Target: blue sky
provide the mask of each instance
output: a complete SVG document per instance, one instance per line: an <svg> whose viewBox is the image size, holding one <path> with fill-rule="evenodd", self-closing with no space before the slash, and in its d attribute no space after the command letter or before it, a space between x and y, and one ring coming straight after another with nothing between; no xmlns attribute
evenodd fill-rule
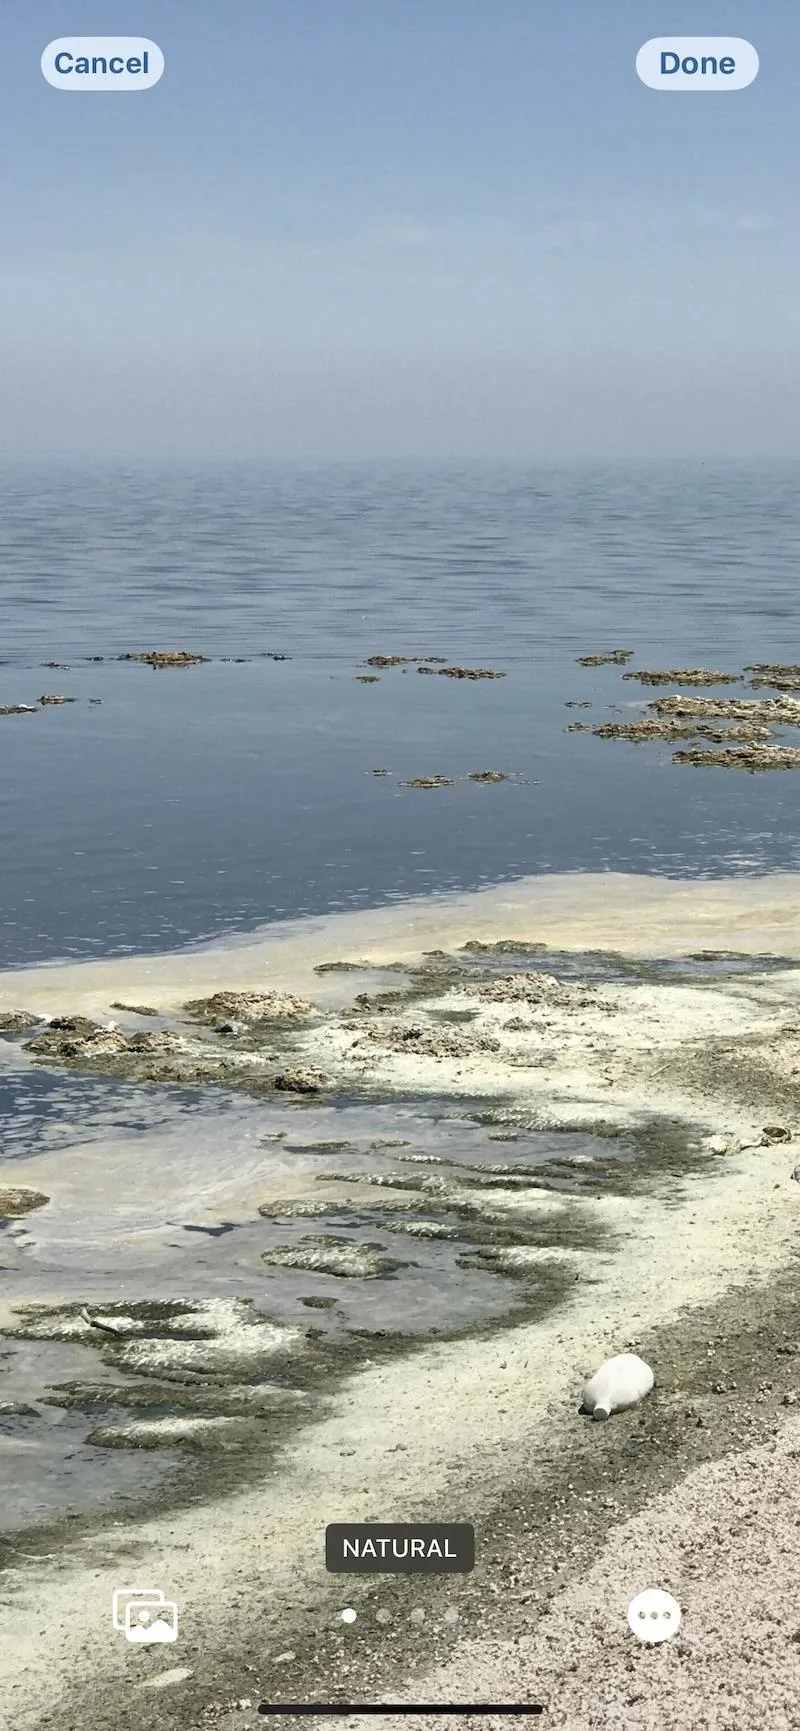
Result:
<svg viewBox="0 0 800 1731"><path fill-rule="evenodd" d="M0 340L5 386L0 413L0 449L208 453L554 456L800 453L800 175L800 20L793 4L656 4L649 0L394 0L237 0L237 4L6 0L0 21L5 262L0 278ZM761 55L760 76L747 91L702 97L647 91L633 68L640 43L668 32L747 36ZM132 96L55 92L38 68L45 43L67 34L145 34L162 46L167 68L159 86Z"/></svg>

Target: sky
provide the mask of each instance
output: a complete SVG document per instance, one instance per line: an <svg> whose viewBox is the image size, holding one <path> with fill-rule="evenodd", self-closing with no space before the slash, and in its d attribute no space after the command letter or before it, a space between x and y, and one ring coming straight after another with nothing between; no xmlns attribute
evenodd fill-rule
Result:
<svg viewBox="0 0 800 1731"><path fill-rule="evenodd" d="M0 452L165 456L594 458L612 456L800 456L800 18L793 0L743 4L740 0L565 0L205 0L4 0L0 21L3 259L0 275ZM746 91L701 95L650 91L635 76L636 51L647 38L668 33L745 36L760 53L760 75ZM148 91L109 94L54 91L39 70L45 44L66 35L144 35L159 44L167 61L161 82Z"/></svg>

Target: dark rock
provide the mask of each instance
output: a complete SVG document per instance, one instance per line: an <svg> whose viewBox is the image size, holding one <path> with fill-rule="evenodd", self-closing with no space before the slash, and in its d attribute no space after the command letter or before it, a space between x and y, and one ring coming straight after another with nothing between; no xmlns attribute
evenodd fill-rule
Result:
<svg viewBox="0 0 800 1731"><path fill-rule="evenodd" d="M31 1012L21 1011L6 1011L0 1012L0 1036L17 1034L25 1031L42 1023L42 1018Z"/></svg>
<svg viewBox="0 0 800 1731"><path fill-rule="evenodd" d="M82 1016L54 1018L46 1027L43 1032L27 1043L27 1048L37 1056L53 1059L65 1059L121 1052L127 1048L127 1039L119 1030L106 1028Z"/></svg>
<svg viewBox="0 0 800 1731"><path fill-rule="evenodd" d="M26 1214L47 1204L50 1199L47 1195L32 1189L22 1187L0 1186L0 1219L14 1218Z"/></svg>
<svg viewBox="0 0 800 1731"><path fill-rule="evenodd" d="M320 1073L307 1069L298 1069L279 1074L275 1077L274 1086L277 1090L305 1094L317 1093L325 1086L326 1078Z"/></svg>

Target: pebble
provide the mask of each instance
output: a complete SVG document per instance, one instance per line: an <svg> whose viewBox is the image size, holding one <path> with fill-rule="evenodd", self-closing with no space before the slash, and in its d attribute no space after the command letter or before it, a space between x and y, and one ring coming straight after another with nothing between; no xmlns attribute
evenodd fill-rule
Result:
<svg viewBox="0 0 800 1731"><path fill-rule="evenodd" d="M139 1684L139 1688L154 1689L161 1689L190 1678L193 1674L190 1668L180 1667L168 1670L146 1680Z"/></svg>

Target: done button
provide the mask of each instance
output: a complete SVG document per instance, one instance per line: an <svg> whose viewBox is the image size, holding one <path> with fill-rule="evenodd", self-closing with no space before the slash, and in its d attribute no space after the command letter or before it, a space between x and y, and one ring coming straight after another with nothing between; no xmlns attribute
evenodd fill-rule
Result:
<svg viewBox="0 0 800 1731"><path fill-rule="evenodd" d="M162 76L164 69L164 56L159 47L148 39L132 37L77 37L56 39L47 46L41 58L41 69L46 80L57 89L85 91L143 90L152 87Z"/></svg>
<svg viewBox="0 0 800 1731"><path fill-rule="evenodd" d="M695 37L665 37L648 40L639 50L636 60L636 69L639 77L648 87L659 90L706 91L740 90L752 83L759 71L759 57L753 45L741 38Z"/></svg>

